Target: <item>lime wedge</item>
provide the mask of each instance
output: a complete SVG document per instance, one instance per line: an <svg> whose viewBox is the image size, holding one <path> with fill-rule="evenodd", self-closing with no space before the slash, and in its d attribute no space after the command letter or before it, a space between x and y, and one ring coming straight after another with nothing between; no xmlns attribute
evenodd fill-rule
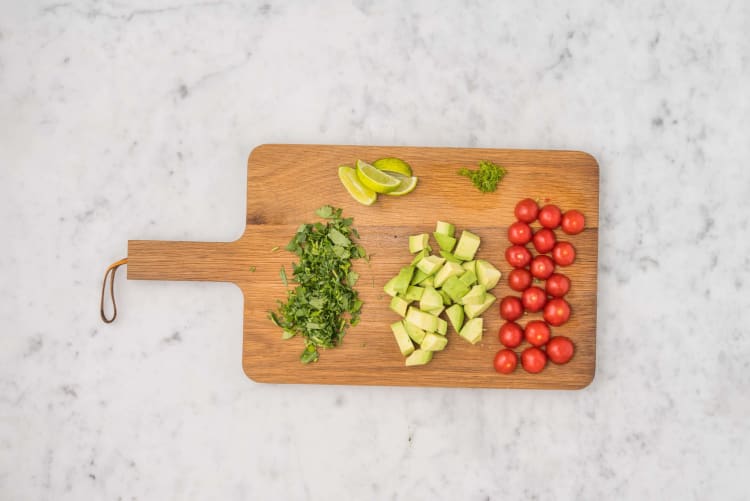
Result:
<svg viewBox="0 0 750 501"><path fill-rule="evenodd" d="M418 178L413 176L411 177L399 176L401 179L399 186L394 191L387 193L387 195L394 196L400 196L405 195L413 191L417 184Z"/></svg>
<svg viewBox="0 0 750 501"><path fill-rule="evenodd" d="M357 160L357 175L361 183L365 186L378 193L387 193L395 190L400 186L400 180L392 176L361 160Z"/></svg>
<svg viewBox="0 0 750 501"><path fill-rule="evenodd" d="M355 169L348 166L340 166L338 170L338 175L340 180L348 192L355 200L364 205L371 205L377 200L377 194L373 191L360 183Z"/></svg>
<svg viewBox="0 0 750 501"><path fill-rule="evenodd" d="M373 166L381 170L385 171L398 173L407 176L412 176L412 170L408 163L398 158L381 158L372 163Z"/></svg>

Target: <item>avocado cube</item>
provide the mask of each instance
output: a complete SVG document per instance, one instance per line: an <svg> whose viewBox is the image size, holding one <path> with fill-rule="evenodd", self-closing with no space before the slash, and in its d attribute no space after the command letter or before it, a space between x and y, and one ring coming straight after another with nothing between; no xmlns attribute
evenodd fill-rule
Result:
<svg viewBox="0 0 750 501"><path fill-rule="evenodd" d="M472 344L476 344L478 342L482 339L483 327L483 318L472 318L465 324L459 333L459 336L465 339Z"/></svg>
<svg viewBox="0 0 750 501"><path fill-rule="evenodd" d="M459 333L463 324L464 320L464 308L458 304L454 304L446 309L446 314L452 326L456 333Z"/></svg>
<svg viewBox="0 0 750 501"><path fill-rule="evenodd" d="M475 305L484 303L486 290L484 286L480 284L473 286L467 294L463 296L462 300L462 304L465 305L473 304Z"/></svg>
<svg viewBox="0 0 750 501"><path fill-rule="evenodd" d="M441 289L437 291L441 294L441 295L443 299L443 303L446 307L447 306L451 305L453 302L449 295L443 290Z"/></svg>
<svg viewBox="0 0 750 501"><path fill-rule="evenodd" d="M413 266L402 267L401 269L396 277L396 279L392 286L394 291L398 294L404 295L410 283L412 277L414 273L415 267Z"/></svg>
<svg viewBox="0 0 750 501"><path fill-rule="evenodd" d="M410 322L404 319L403 323L410 338L416 343L420 344L424 338L426 334L426 332L418 327L414 325Z"/></svg>
<svg viewBox="0 0 750 501"><path fill-rule="evenodd" d="M441 249L439 252L442 257L446 259L446 261L454 262L455 263L462 264L463 262L462 260L458 259L455 255L450 252L445 251Z"/></svg>
<svg viewBox="0 0 750 501"><path fill-rule="evenodd" d="M442 303L439 307L434 308L427 310L423 310L428 313L437 317L444 311L445 307Z"/></svg>
<svg viewBox="0 0 750 501"><path fill-rule="evenodd" d="M472 271L475 275L476 273L476 263L475 259L470 261L464 262L462 265L465 270L468 271Z"/></svg>
<svg viewBox="0 0 750 501"><path fill-rule="evenodd" d="M446 259L431 255L423 258L416 264L417 268L421 270L428 275L432 275L436 273L442 266Z"/></svg>
<svg viewBox="0 0 750 501"><path fill-rule="evenodd" d="M453 262L447 261L441 268L434 276L434 287L441 287L447 279L453 276L458 276L464 273L464 271L460 264Z"/></svg>
<svg viewBox="0 0 750 501"><path fill-rule="evenodd" d="M438 317L437 328L435 332L438 334L445 336L447 333L448 324L446 320L443 319Z"/></svg>
<svg viewBox="0 0 750 501"><path fill-rule="evenodd" d="M484 302L480 304L474 304L464 305L464 311L467 318L472 319L480 315L486 311L493 303L497 299L491 294L486 292Z"/></svg>
<svg viewBox="0 0 750 501"><path fill-rule="evenodd" d="M443 306L443 300L441 295L432 287L425 287L419 304L419 308L424 311L432 310Z"/></svg>
<svg viewBox="0 0 750 501"><path fill-rule="evenodd" d="M394 287L395 287L396 281L398 277L399 276L395 276L392 278L384 285L383 289L390 297L396 296L397 293Z"/></svg>
<svg viewBox="0 0 750 501"><path fill-rule="evenodd" d="M431 333L427 333L423 341L420 345L421 350L434 352L435 351L442 351L446 346L448 341L446 337L437 334Z"/></svg>
<svg viewBox="0 0 750 501"><path fill-rule="evenodd" d="M424 288L419 286L412 286L414 285L408 287L404 295L404 299L411 301L416 301L420 300L424 292Z"/></svg>
<svg viewBox="0 0 750 501"><path fill-rule="evenodd" d="M454 237L455 233L455 227L453 224L442 221L437 221L436 226L435 232L450 237Z"/></svg>
<svg viewBox="0 0 750 501"><path fill-rule="evenodd" d="M459 276L459 280L468 286L470 286L474 285L477 281L477 277L473 271L469 270L470 271L466 271L461 275Z"/></svg>
<svg viewBox="0 0 750 501"><path fill-rule="evenodd" d="M416 269L414 274L411 280L411 285L416 285L420 284L423 280L429 276L421 270L420 269Z"/></svg>
<svg viewBox="0 0 750 501"><path fill-rule="evenodd" d="M394 296L391 301L389 306L392 311L403 317L406 315L406 312L410 302L402 297L398 296Z"/></svg>
<svg viewBox="0 0 750 501"><path fill-rule="evenodd" d="M463 230L455 250L454 256L465 261L472 260L480 244L480 237L466 230Z"/></svg>
<svg viewBox="0 0 750 501"><path fill-rule="evenodd" d="M451 276L443 285L443 289L451 298L454 302L461 303L462 297L470 291L469 286L460 281L456 276Z"/></svg>
<svg viewBox="0 0 750 501"><path fill-rule="evenodd" d="M406 366L411 366L424 365L430 362L432 358L434 352L417 349L410 355L406 358L405 363Z"/></svg>
<svg viewBox="0 0 750 501"><path fill-rule="evenodd" d="M414 256L410 264L410 265L415 266L421 259L430 255L428 250L424 248L424 250L417 252Z"/></svg>
<svg viewBox="0 0 750 501"><path fill-rule="evenodd" d="M406 320L422 330L429 332L435 332L437 328L437 317L431 314L422 311L412 306L410 306L407 311L406 316Z"/></svg>
<svg viewBox="0 0 750 501"><path fill-rule="evenodd" d="M429 236L426 232L418 235L409 236L409 249L410 253L420 252L428 246Z"/></svg>
<svg viewBox="0 0 750 501"><path fill-rule="evenodd" d="M414 352L414 346L410 338L402 321L399 321L394 323L390 326L402 355L406 357L407 356Z"/></svg>
<svg viewBox="0 0 750 501"><path fill-rule="evenodd" d="M447 252L451 252L456 243L456 238L436 232L433 235L438 244L439 248L443 251Z"/></svg>
<svg viewBox="0 0 750 501"><path fill-rule="evenodd" d="M431 286L429 287L434 287L434 278L433 276L429 276L418 283L424 287Z"/></svg>
<svg viewBox="0 0 750 501"><path fill-rule="evenodd" d="M486 260L476 260L476 274L478 281L478 283L484 286L487 291L495 287L501 278L501 272Z"/></svg>

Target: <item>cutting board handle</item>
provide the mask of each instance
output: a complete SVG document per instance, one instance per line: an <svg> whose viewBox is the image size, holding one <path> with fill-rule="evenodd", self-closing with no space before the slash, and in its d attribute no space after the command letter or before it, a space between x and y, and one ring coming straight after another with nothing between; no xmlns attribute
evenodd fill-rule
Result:
<svg viewBox="0 0 750 501"><path fill-rule="evenodd" d="M241 270L247 268L248 256L238 244L239 240L234 242L198 242L143 240L129 240L128 250L127 279L146 280L209 281L232 282L242 275Z"/></svg>

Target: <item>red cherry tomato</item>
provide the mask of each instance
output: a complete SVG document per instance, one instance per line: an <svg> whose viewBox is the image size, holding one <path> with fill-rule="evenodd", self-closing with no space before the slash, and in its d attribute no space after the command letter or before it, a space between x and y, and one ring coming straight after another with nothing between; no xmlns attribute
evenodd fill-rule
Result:
<svg viewBox="0 0 750 501"><path fill-rule="evenodd" d="M570 306L564 299L558 298L554 298L549 301L544 308L543 318L552 326L559 326L567 322L570 316Z"/></svg>
<svg viewBox="0 0 750 501"><path fill-rule="evenodd" d="M500 302L500 316L507 321L513 321L521 317L523 313L523 306L521 301L518 297L512 296L507 296Z"/></svg>
<svg viewBox="0 0 750 501"><path fill-rule="evenodd" d="M580 233L585 228L585 220L583 214L576 210L570 210L565 212L562 218L561 226L563 231L568 234L573 235Z"/></svg>
<svg viewBox="0 0 750 501"><path fill-rule="evenodd" d="M566 276L559 273L554 273L546 280L546 291L550 296L557 297L562 297L567 294L570 288L571 280Z"/></svg>
<svg viewBox="0 0 750 501"><path fill-rule="evenodd" d="M540 253L548 253L553 249L556 242L556 238L554 232L547 228L543 228L537 231L536 231L532 238L535 249Z"/></svg>
<svg viewBox="0 0 750 501"><path fill-rule="evenodd" d="M534 346L540 347L547 343L550 339L550 328L545 322L538 320L528 322L524 330L525 339Z"/></svg>
<svg viewBox="0 0 750 501"><path fill-rule="evenodd" d="M544 308L546 301L546 295L544 291L538 287L534 286L531 286L523 292L521 301L524 308L530 312L536 312L540 311Z"/></svg>
<svg viewBox="0 0 750 501"><path fill-rule="evenodd" d="M526 222L517 221L510 226L508 230L508 238L511 243L519 245L523 245L527 243L531 240L532 236L532 231L528 224L524 223Z"/></svg>
<svg viewBox="0 0 750 501"><path fill-rule="evenodd" d="M575 259L576 254L574 246L568 242L558 242L555 246L552 251L552 256L556 264L560 266L567 266L573 263Z"/></svg>
<svg viewBox="0 0 750 501"><path fill-rule="evenodd" d="M547 355L551 361L557 364L565 364L571 359L574 353L574 345L570 339L564 336L555 336L550 339L547 345L546 350Z"/></svg>
<svg viewBox="0 0 750 501"><path fill-rule="evenodd" d="M513 372L517 365L517 355L511 349L502 349L495 355L493 364L496 371L503 374L509 374Z"/></svg>
<svg viewBox="0 0 750 501"><path fill-rule="evenodd" d="M554 272L555 267L555 263L549 256L543 255L539 255L533 258L530 267L531 273L536 279L545 280Z"/></svg>
<svg viewBox="0 0 750 501"><path fill-rule="evenodd" d="M506 322L500 327L498 335L500 342L505 346L509 348L514 348L520 345L523 340L524 332L518 324L514 322Z"/></svg>
<svg viewBox="0 0 750 501"><path fill-rule="evenodd" d="M531 260L531 255L530 251L526 248L522 246L518 245L513 245L507 249L505 255L506 259L510 265L516 268L521 268L527 266Z"/></svg>
<svg viewBox="0 0 750 501"><path fill-rule="evenodd" d="M561 218L561 210L555 205L549 204L542 207L538 215L538 218L541 225L546 228L553 229L557 228L560 224Z"/></svg>
<svg viewBox="0 0 750 501"><path fill-rule="evenodd" d="M546 354L540 349L536 347L531 347L524 350L521 355L521 360L523 368L530 373L539 373L544 369L547 359Z"/></svg>
<svg viewBox="0 0 750 501"><path fill-rule="evenodd" d="M531 223L536 220L539 210L537 203L533 199L527 198L520 201L516 206L514 211L516 218L520 221L527 223Z"/></svg>
<svg viewBox="0 0 750 501"><path fill-rule="evenodd" d="M511 271L508 276L508 282L511 289L521 292L526 289L531 285L532 279L532 275L527 269L523 268L516 268Z"/></svg>

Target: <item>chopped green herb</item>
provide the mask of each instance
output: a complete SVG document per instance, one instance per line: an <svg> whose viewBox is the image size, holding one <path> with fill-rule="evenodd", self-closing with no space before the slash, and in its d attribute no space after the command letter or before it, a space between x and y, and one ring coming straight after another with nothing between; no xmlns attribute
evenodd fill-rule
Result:
<svg viewBox="0 0 750 501"><path fill-rule="evenodd" d="M282 283L286 286L288 286L288 281L285 269L283 265L282 264L282 268L280 270L280 275Z"/></svg>
<svg viewBox="0 0 750 501"><path fill-rule="evenodd" d="M468 177L477 188L482 192L494 192L498 184L506 174L506 169L489 161L480 161L478 169L473 171L467 168L463 168L458 171L459 175Z"/></svg>
<svg viewBox="0 0 750 501"><path fill-rule="evenodd" d="M250 266L249 270L250 272L254 272L256 271L256 267L254 266Z"/></svg>
<svg viewBox="0 0 750 501"><path fill-rule="evenodd" d="M271 252L275 252L279 250L279 246L274 246L271 250Z"/></svg>
<svg viewBox="0 0 750 501"><path fill-rule="evenodd" d="M326 205L314 212L326 221L300 225L289 243L285 248L299 256L299 263L292 263L293 282L297 284L295 288L287 290L286 302L279 301L278 312L269 312L269 319L283 330L282 339L288 339L300 334L305 340L305 347L299 359L304 364L319 360L318 347L330 348L340 344L348 327L359 323L362 304L354 287L360 275L352 269L352 260L366 256L365 250L351 239L359 237L352 225L352 218L342 218L342 210ZM283 284L287 285L286 273L283 266L280 273Z"/></svg>

